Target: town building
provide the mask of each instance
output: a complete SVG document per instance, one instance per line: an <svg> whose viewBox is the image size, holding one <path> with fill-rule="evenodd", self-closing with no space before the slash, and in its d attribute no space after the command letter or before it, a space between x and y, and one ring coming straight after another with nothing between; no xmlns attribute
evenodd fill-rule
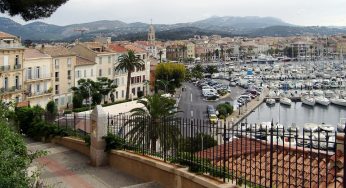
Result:
<svg viewBox="0 0 346 188"><path fill-rule="evenodd" d="M24 90L23 85L23 61L24 47L22 46L20 38L4 32L0 32L0 91L0 99L7 101L11 101L20 102L24 99L23 94Z"/></svg>
<svg viewBox="0 0 346 188"><path fill-rule="evenodd" d="M76 54L66 48L62 46L54 46L48 47L42 46L40 49L41 52L50 55L52 58L52 70L53 76L52 74L53 82L53 99L57 105L59 109L63 109L72 107L72 98L73 94L71 89L74 85L75 81L74 68L76 64Z"/></svg>
<svg viewBox="0 0 346 188"><path fill-rule="evenodd" d="M30 106L35 106L37 105L45 108L48 102L52 100L53 92L53 87L52 82L53 84L52 75L53 75L52 68L52 57L48 55L43 53L36 49L25 49L24 54L23 69L24 67L24 77L25 101L29 102Z"/></svg>

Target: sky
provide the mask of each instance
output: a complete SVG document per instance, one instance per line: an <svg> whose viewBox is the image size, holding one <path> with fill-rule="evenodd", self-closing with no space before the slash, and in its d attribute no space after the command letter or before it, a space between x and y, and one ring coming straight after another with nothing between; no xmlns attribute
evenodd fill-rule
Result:
<svg viewBox="0 0 346 188"><path fill-rule="evenodd" d="M265 17L267 16L279 18L288 23L305 26L346 26L346 0L69 0L66 4L62 5L50 18L39 20L48 23L59 25L67 25L75 23L82 23L100 20L120 20L128 23L133 22L141 22L150 23L151 18L154 24L169 24L187 22L191 22L207 18L213 16L258 16ZM20 23L25 23L19 16L11 18ZM0 16L9 17L1 13Z"/></svg>

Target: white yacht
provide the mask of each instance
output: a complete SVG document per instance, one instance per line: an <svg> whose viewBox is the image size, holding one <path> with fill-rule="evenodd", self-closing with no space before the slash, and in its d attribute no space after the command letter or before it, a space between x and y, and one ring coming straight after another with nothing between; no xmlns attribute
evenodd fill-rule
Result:
<svg viewBox="0 0 346 188"><path fill-rule="evenodd" d="M343 133L345 128L346 122L346 118L340 118L340 120L337 126L337 130L338 132L342 132Z"/></svg>
<svg viewBox="0 0 346 188"><path fill-rule="evenodd" d="M303 104L311 106L314 106L316 102L314 98L313 97L305 96L307 97L302 97L301 100Z"/></svg>
<svg viewBox="0 0 346 188"><path fill-rule="evenodd" d="M315 99L316 103L324 106L328 106L330 104L330 100L323 96L317 96Z"/></svg>
<svg viewBox="0 0 346 188"><path fill-rule="evenodd" d="M284 98L280 98L280 104L291 106L292 101L288 98L286 97L282 97Z"/></svg>
<svg viewBox="0 0 346 188"><path fill-rule="evenodd" d="M334 99L330 99L331 103L337 105L341 106L345 106L346 108L346 100L345 99L335 98Z"/></svg>
<svg viewBox="0 0 346 188"><path fill-rule="evenodd" d="M266 104L269 105L275 105L276 102L275 99L271 98L267 98L269 99L266 99Z"/></svg>

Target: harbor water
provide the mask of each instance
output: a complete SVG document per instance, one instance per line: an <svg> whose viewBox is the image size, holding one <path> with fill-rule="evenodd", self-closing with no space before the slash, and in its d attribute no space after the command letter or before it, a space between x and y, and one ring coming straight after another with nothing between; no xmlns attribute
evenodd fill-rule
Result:
<svg viewBox="0 0 346 188"><path fill-rule="evenodd" d="M304 105L300 102L292 102L292 106L286 106L281 104L277 102L274 106L269 106L265 103L263 103L257 108L248 116L241 122L246 123L254 123L258 124L262 122L269 122L273 120L274 124L278 122L286 127L291 126L294 122L298 127L302 128L305 123L314 123L321 124L323 123L333 125L335 128L340 121L340 118L346 118L346 108L344 107L332 105L326 106L315 105L314 107Z"/></svg>

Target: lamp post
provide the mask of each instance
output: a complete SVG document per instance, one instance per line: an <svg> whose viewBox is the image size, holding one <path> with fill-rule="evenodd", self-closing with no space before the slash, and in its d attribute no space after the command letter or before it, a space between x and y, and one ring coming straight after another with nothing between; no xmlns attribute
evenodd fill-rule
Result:
<svg viewBox="0 0 346 188"><path fill-rule="evenodd" d="M171 82L176 80L174 79L172 79L168 81L165 81L163 80L158 79L155 81L160 82L164 85L165 89L165 93L167 93L167 87L170 81Z"/></svg>

